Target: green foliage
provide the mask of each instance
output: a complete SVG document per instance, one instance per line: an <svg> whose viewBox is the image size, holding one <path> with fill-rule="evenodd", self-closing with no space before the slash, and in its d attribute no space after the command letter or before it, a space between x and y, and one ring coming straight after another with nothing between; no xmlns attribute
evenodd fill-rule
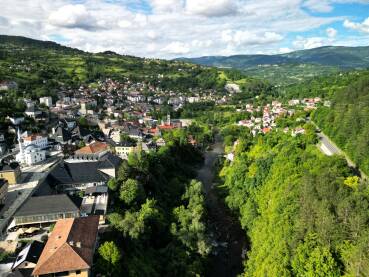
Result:
<svg viewBox="0 0 369 277"><path fill-rule="evenodd" d="M367 174L369 173L369 158L367 154L369 150L369 127L367 119L369 116L369 77L365 75L362 77L356 75L355 81L345 89L337 91L333 97L331 108L322 107L313 114L313 119L322 130L340 147L349 155L359 168Z"/></svg>
<svg viewBox="0 0 369 277"><path fill-rule="evenodd" d="M318 242L317 235L313 234L308 234L305 238L304 243L298 245L294 259L292 261L293 272L294 272L296 276L322 276L320 277L329 276L340 276L338 267L330 251L327 247L322 247Z"/></svg>
<svg viewBox="0 0 369 277"><path fill-rule="evenodd" d="M245 265L245 276L340 276L346 272L367 272L366 254L367 249L364 242L368 229L365 223L369 221L369 215L366 211L369 204L369 195L365 185L354 176L343 157L327 157L319 152L309 135L294 137L275 132L260 138L251 145L239 148L236 152L236 158L232 164L225 163L221 175L228 192L226 202L230 208L239 214L241 225L247 232L251 245ZM350 185L354 183L355 190L346 184L349 180ZM361 263L355 262L360 257Z"/></svg>
<svg viewBox="0 0 369 277"><path fill-rule="evenodd" d="M219 56L209 56L205 57L184 59L184 60L204 65L226 68L232 68L241 70L250 76L265 79L278 84L283 84L296 83L303 80L310 79L315 76L322 76L345 70L361 68L364 69L368 68L369 64L367 59L368 47L321 47L313 49L292 52L292 53L273 55L238 55L225 57ZM232 78L232 73L226 70L225 74Z"/></svg>
<svg viewBox="0 0 369 277"><path fill-rule="evenodd" d="M78 120L79 125L83 127L88 127L88 122L86 118L86 117L81 116Z"/></svg>
<svg viewBox="0 0 369 277"><path fill-rule="evenodd" d="M143 81L159 87L165 90L176 90L188 93L190 89L215 89L223 92L226 80L219 75L220 70L177 61L169 61L154 59L145 59L129 56L124 56L109 52L93 54L62 46L55 43L38 41L20 37L0 36L0 79L13 80L18 83L20 91L24 91L32 98L49 95L56 96L55 89L62 84L68 86L79 87L80 83L90 83L107 78L122 80L127 77L134 82L139 82ZM229 74L233 79L245 78L241 72Z"/></svg>
<svg viewBox="0 0 369 277"><path fill-rule="evenodd" d="M109 180L107 184L108 188L113 191L116 191L119 187L119 182L114 178L113 178Z"/></svg>
<svg viewBox="0 0 369 277"><path fill-rule="evenodd" d="M167 146L161 147L159 151L130 157L128 162L124 161L119 169L117 179L111 182L111 196L115 203L112 213L108 214L108 219L113 227L115 239L124 242L119 245L125 254L121 265L123 272L130 276L173 276L174 272L176 276L194 276L203 272L208 249L204 212L203 197L201 193L201 185L186 186L195 175L194 167L202 162L201 153L184 139L185 135L180 132L170 132L166 138ZM185 240L187 230L192 239L189 246ZM178 233L173 233L173 224L178 227ZM195 133L200 131L195 125L192 129ZM180 211L177 217L173 211ZM196 213L196 217L192 219L192 213ZM189 220L183 221L182 216ZM196 190L190 189L195 186Z"/></svg>
<svg viewBox="0 0 369 277"><path fill-rule="evenodd" d="M127 179L122 185L120 189L120 194L119 198L127 205L129 206L133 204L133 203L141 200L145 197L145 193L143 188L142 185L137 182L137 180L131 179Z"/></svg>
<svg viewBox="0 0 369 277"><path fill-rule="evenodd" d="M146 232L147 233L150 228L149 221L154 221L159 219L159 212L156 207L156 201L147 199L145 203L141 205L141 208L137 211L127 211L122 215L115 213L109 215L109 219L113 226L123 233L124 237L129 237L132 239L137 239Z"/></svg>
<svg viewBox="0 0 369 277"><path fill-rule="evenodd" d="M120 270L120 268L119 263L122 257L121 251L120 250L117 246L114 241L109 241L111 242L105 242L98 248L98 252L99 256L97 263L99 268L103 269L107 276L119 276Z"/></svg>
<svg viewBox="0 0 369 277"><path fill-rule="evenodd" d="M186 247L202 256L207 256L210 252L210 245L206 233L206 226L204 220L204 207L205 209L204 197L202 193L202 183L192 180L181 200L188 202L187 205L182 205L174 209L174 216L177 222L172 224L171 229L172 234L180 240Z"/></svg>
<svg viewBox="0 0 369 277"><path fill-rule="evenodd" d="M4 262L10 255L11 254L5 251L1 251L0 254L0 262Z"/></svg>

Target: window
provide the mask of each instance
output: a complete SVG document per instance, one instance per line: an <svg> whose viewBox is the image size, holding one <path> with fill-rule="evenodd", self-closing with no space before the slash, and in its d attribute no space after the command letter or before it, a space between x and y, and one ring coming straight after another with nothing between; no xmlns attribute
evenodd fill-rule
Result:
<svg viewBox="0 0 369 277"><path fill-rule="evenodd" d="M77 275L81 274L81 270L77 270L76 272L76 276Z"/></svg>

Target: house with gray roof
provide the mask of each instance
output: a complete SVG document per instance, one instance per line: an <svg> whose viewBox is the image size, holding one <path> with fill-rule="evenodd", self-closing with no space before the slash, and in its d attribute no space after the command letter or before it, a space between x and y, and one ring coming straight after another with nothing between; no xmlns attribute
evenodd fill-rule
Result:
<svg viewBox="0 0 369 277"><path fill-rule="evenodd" d="M94 158L75 160L70 161L66 160L58 164L50 173L47 179L50 186L55 187L57 191L62 192L74 193L74 192L87 190L85 188L96 186L106 185L109 179L117 177L117 172L122 160L118 157L109 152L103 156L98 158Z"/></svg>
<svg viewBox="0 0 369 277"><path fill-rule="evenodd" d="M59 219L70 218L74 218L79 217L80 213L79 209L69 197L65 194L60 194L56 195L50 195L46 196L30 197L20 208L14 215L14 220L15 226L20 226L33 224L50 223L56 222Z"/></svg>

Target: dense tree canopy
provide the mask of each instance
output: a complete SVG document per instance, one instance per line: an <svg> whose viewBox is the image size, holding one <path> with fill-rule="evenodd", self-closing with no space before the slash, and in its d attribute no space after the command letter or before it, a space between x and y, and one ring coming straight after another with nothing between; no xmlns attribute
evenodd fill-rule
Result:
<svg viewBox="0 0 369 277"><path fill-rule="evenodd" d="M367 154L369 151L369 126L368 122L369 114L369 77L363 77L344 89L336 92L333 97L331 108L323 107L315 112L313 118L322 130L338 144L341 148L347 152L357 165L361 169L367 174L369 173L369 158Z"/></svg>
<svg viewBox="0 0 369 277"><path fill-rule="evenodd" d="M369 196L367 186L354 175L343 158L323 156L307 136L292 137L282 133L271 133L264 137L259 137L252 145L241 142L242 147L237 148L235 161L229 165L227 161L221 172L227 191L226 201L229 207L239 214L240 221L249 236L251 244L245 264L245 276L342 276L366 276L368 270L366 262L360 263L356 261L357 257L366 257L368 248L360 242L367 239L369 215L366 210L369 205Z"/></svg>

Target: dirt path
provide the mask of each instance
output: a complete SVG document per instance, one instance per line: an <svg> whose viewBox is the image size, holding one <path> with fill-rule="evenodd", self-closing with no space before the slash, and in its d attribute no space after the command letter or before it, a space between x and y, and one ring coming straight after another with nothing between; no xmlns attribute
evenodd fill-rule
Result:
<svg viewBox="0 0 369 277"><path fill-rule="evenodd" d="M243 268L242 264L243 258L241 257L242 251L246 244L245 231L241 229L237 218L233 217L221 198L217 194L213 185L214 174L213 169L213 163L217 160L218 156L223 154L223 147L221 142L218 138L217 142L212 145L212 150L205 153L205 161L203 166L198 172L198 178L203 184L206 197L210 230L213 235L213 241L214 253L211 257L207 270L207 276L216 277L232 277L242 273Z"/></svg>

